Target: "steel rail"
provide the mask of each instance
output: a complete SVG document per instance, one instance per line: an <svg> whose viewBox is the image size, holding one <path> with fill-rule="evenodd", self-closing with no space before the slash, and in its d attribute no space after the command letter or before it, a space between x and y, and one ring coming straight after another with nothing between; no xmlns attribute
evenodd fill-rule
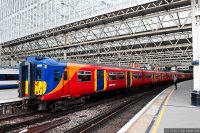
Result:
<svg viewBox="0 0 200 133"><path fill-rule="evenodd" d="M90 131L95 128L99 125L107 120L112 118L114 116L120 113L124 110L131 106L131 105L135 104L140 101L144 99L145 97L150 96L158 92L160 92L160 90L154 89L153 91L147 92L144 94L136 98L132 99L131 99L120 105L115 108L112 109L107 112L104 113L83 123L67 131L64 132L67 133L79 133L77 132L85 133Z"/></svg>
<svg viewBox="0 0 200 133"><path fill-rule="evenodd" d="M112 97L108 99L102 99L98 101L88 103L84 105L73 106L73 107L68 108L64 111L60 112L56 112L52 115L49 115L47 119L45 117L45 120L49 120L63 116L72 113L86 109L102 104L118 100L118 99L125 98L129 96L132 97L133 93L135 95L140 94L145 91L145 92L150 91L147 88L145 89L138 89L128 93L123 94L119 94L114 97ZM37 125L26 129L26 132L33 132L31 131L38 132L43 132L48 131L58 126L68 122L70 120L61 118L59 122L59 120L49 122L42 124ZM11 126L12 129L8 131L10 131L16 129L18 129L23 126L19 126L19 124L18 123L16 127L15 125L13 129L12 127L14 126ZM25 122L25 127L34 123ZM39 119L36 123L44 122L44 120ZM24 123L24 122L22 123L23 125ZM8 129L7 126L6 129ZM43 117L42 119L44 119ZM0 129L1 131L1 127Z"/></svg>

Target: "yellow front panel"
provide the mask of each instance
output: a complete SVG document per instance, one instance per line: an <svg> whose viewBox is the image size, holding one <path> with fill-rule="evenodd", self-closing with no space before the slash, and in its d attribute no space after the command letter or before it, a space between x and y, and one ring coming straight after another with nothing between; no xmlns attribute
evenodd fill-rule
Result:
<svg viewBox="0 0 200 133"><path fill-rule="evenodd" d="M130 72L130 86L132 86L132 72Z"/></svg>
<svg viewBox="0 0 200 133"><path fill-rule="evenodd" d="M104 92L106 90L107 86L107 74L105 69L104 71Z"/></svg>
<svg viewBox="0 0 200 133"><path fill-rule="evenodd" d="M47 85L45 81L35 81L34 84L34 94L37 95L43 95L46 91ZM26 81L25 84L25 94L28 95L28 88L29 90L28 85L28 81Z"/></svg>
<svg viewBox="0 0 200 133"><path fill-rule="evenodd" d="M94 70L94 89L96 93L97 91L97 70Z"/></svg>
<svg viewBox="0 0 200 133"><path fill-rule="evenodd" d="M45 81L35 81L35 87L34 94L37 95L43 95L46 91L47 85Z"/></svg>
<svg viewBox="0 0 200 133"><path fill-rule="evenodd" d="M28 93L28 81L25 81L25 95L29 94Z"/></svg>

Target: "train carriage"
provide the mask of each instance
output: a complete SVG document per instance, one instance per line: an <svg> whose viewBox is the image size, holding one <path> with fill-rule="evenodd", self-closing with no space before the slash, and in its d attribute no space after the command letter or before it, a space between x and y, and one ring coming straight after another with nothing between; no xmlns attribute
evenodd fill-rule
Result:
<svg viewBox="0 0 200 133"><path fill-rule="evenodd" d="M26 61L21 63L20 68L20 97L25 97L29 101L34 101L38 104L40 109L44 109L54 107L57 105L55 104L67 105L70 99L80 99L80 102L86 96L97 93L102 92L121 89L126 88L133 88L137 86L150 85L154 83L165 83L166 80L172 80L174 74L164 72L156 71L142 70L138 70L129 68L117 67L112 67L90 64L84 64L69 62L63 62L48 58L29 57ZM181 74L176 75L181 79Z"/></svg>
<svg viewBox="0 0 200 133"><path fill-rule="evenodd" d="M12 89L16 88L14 89L18 88L19 72L19 70L14 68L0 68L0 89Z"/></svg>

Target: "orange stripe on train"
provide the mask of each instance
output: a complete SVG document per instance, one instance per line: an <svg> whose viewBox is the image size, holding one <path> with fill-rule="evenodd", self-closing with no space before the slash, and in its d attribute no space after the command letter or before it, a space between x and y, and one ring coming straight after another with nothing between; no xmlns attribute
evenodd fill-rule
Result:
<svg viewBox="0 0 200 133"><path fill-rule="evenodd" d="M88 65L73 63L67 63L67 66L64 71L68 71L68 76L69 74L68 79L69 80L65 82L65 84L69 82L74 75L75 75L78 70L84 67L88 66ZM56 87L55 89L54 89L49 93L47 95L54 93L57 91L58 91L63 88L64 84L63 86L64 81L63 76L64 76L62 73L62 77L60 81Z"/></svg>

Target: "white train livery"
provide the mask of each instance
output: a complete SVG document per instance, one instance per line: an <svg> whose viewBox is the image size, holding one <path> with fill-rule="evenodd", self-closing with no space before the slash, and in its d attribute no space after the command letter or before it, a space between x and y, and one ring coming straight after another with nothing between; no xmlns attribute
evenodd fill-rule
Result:
<svg viewBox="0 0 200 133"><path fill-rule="evenodd" d="M18 69L4 68L0 68L0 89L7 89L18 88L19 72L19 70Z"/></svg>

